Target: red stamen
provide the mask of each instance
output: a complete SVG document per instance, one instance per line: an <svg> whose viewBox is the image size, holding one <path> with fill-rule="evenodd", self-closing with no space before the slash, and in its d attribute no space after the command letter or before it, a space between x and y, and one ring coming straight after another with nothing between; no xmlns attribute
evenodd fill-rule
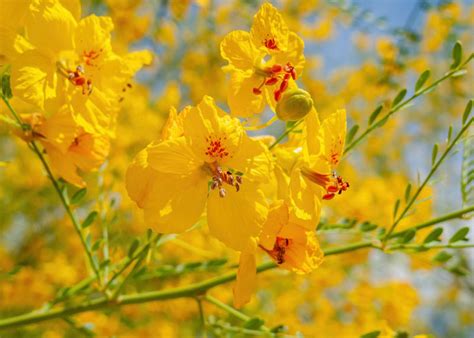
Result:
<svg viewBox="0 0 474 338"><path fill-rule="evenodd" d="M271 78L270 77L267 81L266 79L265 85L273 85L277 83L278 82L278 78L274 77Z"/></svg>

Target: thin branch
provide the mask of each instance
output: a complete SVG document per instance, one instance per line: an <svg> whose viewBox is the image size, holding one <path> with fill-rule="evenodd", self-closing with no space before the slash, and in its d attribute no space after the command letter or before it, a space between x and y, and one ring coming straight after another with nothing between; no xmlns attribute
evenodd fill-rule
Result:
<svg viewBox="0 0 474 338"><path fill-rule="evenodd" d="M147 292L129 295L120 296L116 299L112 299L102 296L92 300L87 301L83 303L62 308L57 308L42 312L36 311L29 313L0 320L0 330L30 324L42 322L53 319L73 315L78 313L107 308L157 301L188 297L193 298L203 294L208 290L216 286L235 280L237 271L231 271L220 276L182 287L173 288L165 290ZM327 256L354 251L365 248L370 248L373 244L368 242L361 243L325 250L325 255ZM276 268L278 266L273 262L267 262L257 266L257 273L259 273Z"/></svg>
<svg viewBox="0 0 474 338"><path fill-rule="evenodd" d="M348 145L346 147L344 151L344 155L345 155L367 137L371 132L379 127L379 122L388 119L392 115L398 111L405 107L412 101L418 97L430 91L434 88L439 84L449 78L461 69L470 62L472 58L470 56L467 60L456 68L451 70L430 85L419 91L415 92L412 96L391 108L389 112L383 117L369 126L361 135L354 140Z"/></svg>
<svg viewBox="0 0 474 338"><path fill-rule="evenodd" d="M446 157L454 147L457 142L470 126L474 120L472 117L470 120L466 122L451 143L431 168L430 171L424 180L410 199L403 210L394 221L389 230L383 240L383 244L387 241L397 226L415 202L422 191L426 185L442 163Z"/></svg>

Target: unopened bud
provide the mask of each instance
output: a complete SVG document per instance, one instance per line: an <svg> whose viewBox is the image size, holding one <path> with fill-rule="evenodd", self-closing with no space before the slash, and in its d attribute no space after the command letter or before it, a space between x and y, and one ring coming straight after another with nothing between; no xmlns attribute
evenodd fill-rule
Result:
<svg viewBox="0 0 474 338"><path fill-rule="evenodd" d="M311 110L313 105L313 101L309 93L301 89L298 88L285 91L278 102L276 106L276 113L279 119L285 121L296 121L301 119L307 115Z"/></svg>

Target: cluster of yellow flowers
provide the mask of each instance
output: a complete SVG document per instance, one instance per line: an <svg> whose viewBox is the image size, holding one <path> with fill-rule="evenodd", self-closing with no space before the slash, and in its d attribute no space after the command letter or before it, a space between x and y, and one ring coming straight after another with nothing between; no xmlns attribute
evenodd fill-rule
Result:
<svg viewBox="0 0 474 338"><path fill-rule="evenodd" d="M32 128L21 136L27 140L36 140L40 141L49 157L53 172L65 180L78 186L83 186L84 182L77 170L86 172L97 169L104 161L109 151L109 139L114 136L115 122L120 103L131 86L128 80L145 64L150 63L152 55L148 52L136 52L121 56L113 51L110 40L113 26L110 18L91 15L81 19L80 2L76 1L42 0L23 0L2 2L1 35L1 44L8 47L2 55L5 64L9 64L11 68L11 84L13 95L30 105L31 113L23 114L23 118ZM23 33L19 34L20 27L24 27Z"/></svg>
<svg viewBox="0 0 474 338"><path fill-rule="evenodd" d="M345 162L346 130L346 107L350 107L350 125L364 125L372 107L381 106L381 117L393 107L391 97L401 88L397 83L411 83L413 76L431 68L434 79L451 36L467 42L473 38L458 35L459 24L468 26L468 6L452 3L428 8L418 47L433 55L407 53L394 33L372 36L372 30L355 29L359 17L340 4L301 0L278 0L279 11L271 3L188 1L104 0L82 3L78 0L6 0L0 5L0 92L6 104L0 108L0 151L7 150L0 160L1 237L0 246L0 296L4 323L21 311L53 305L53 309L68 308L99 294L113 306L73 315L71 322L50 321L30 331L46 337L60 337L78 329L91 329L96 335L183 336L207 330L219 336L240 317L225 317L230 312L205 299L212 295L239 308L255 298L240 315L264 318L267 328L311 336L356 336L380 331L378 337L404 336L399 330L425 332L437 331L422 320L412 321L416 307L444 308L447 303L461 304L461 286L436 291L428 305L413 279L391 275L378 281L377 248L388 254L398 250L382 246L381 236L390 229L395 205L413 179L412 157L407 150L418 136L410 131L415 123L431 139L447 121L431 117L434 107L453 116L463 109L457 99L469 92L469 83L460 76L438 86L443 89L424 97L423 107L410 108L413 114L400 114L385 121L383 136L358 145L359 152ZM122 298L197 285L219 272L236 268L240 258L234 289L221 284L195 294L198 307L187 298L116 307ZM99 216L77 236L69 236L72 220L56 211L57 198L46 184L41 161L32 160L24 141L37 145L66 197L84 193L82 202L69 205L77 220L93 213ZM322 52L322 45L349 26L359 58L354 65L335 66ZM401 219L396 230L403 231L431 219L434 213L448 211L432 196L437 187L425 186L412 210ZM143 238L147 226L164 235L146 257L118 275L131 237ZM83 263L84 239L88 239L101 276L79 293L55 304L62 292L94 277ZM446 252L434 247L427 251L406 250L411 275L434 271L433 258ZM408 246L423 241L433 228L419 229ZM260 275L257 288L257 261L264 260L258 271L277 266L280 270ZM131 80L146 65L153 65L141 74L142 85ZM232 29L253 18L248 31ZM147 51L127 51L152 45L156 56ZM356 247L362 242L365 246L348 254L343 249ZM462 320L472 324L472 315L466 311ZM344 193L354 181L359 188ZM383 257L398 262L399 254ZM108 13L102 16L80 14L85 13ZM272 136L285 125L282 135ZM12 130L19 138L6 137ZM445 303L432 305L447 296Z"/></svg>
<svg viewBox="0 0 474 338"><path fill-rule="evenodd" d="M303 42L295 33L289 31L279 12L269 3L263 5L255 16L251 32L235 31L228 34L221 43L221 56L230 63L224 69L231 74L228 88L228 99L231 115L220 109L211 97L205 96L197 106L184 108L179 114L172 108L159 140L153 142L138 154L127 173L127 187L129 195L144 212L146 222L162 233L180 233L192 227L199 219L205 208L210 233L229 247L241 252L240 265L234 296L234 304L239 307L248 302L255 288L256 266L255 252L259 248L263 250L282 267L300 273L308 273L320 265L323 255L315 235L315 227L320 217L321 201L330 199L348 189L349 184L334 173L343 153L346 128L345 110L339 110L320 121L309 94L297 87L296 80L304 67ZM249 117L262 112L268 103L280 119L292 121L302 120L303 134L284 147L270 145L267 137L249 138L242 123L236 116Z"/></svg>

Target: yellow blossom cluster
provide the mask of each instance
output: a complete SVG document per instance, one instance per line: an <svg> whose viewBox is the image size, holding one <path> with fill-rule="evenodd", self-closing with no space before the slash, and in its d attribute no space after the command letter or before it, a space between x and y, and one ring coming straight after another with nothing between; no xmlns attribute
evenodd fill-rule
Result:
<svg viewBox="0 0 474 338"><path fill-rule="evenodd" d="M115 0L0 0L0 145L0 333L10 317L37 316L71 308L73 314L42 319L35 325L10 329L18 336L55 338L80 335L147 337L228 336L266 335L320 337L403 337L407 335L422 338L465 334L474 321L465 300L469 288L462 272L441 261L446 250L422 244L434 228L426 221L457 209L459 161L448 156L441 171L420 193L412 209L397 222L395 234L423 224L407 245L413 249L396 251L402 237L384 238L404 204L407 186L411 182L411 196L425 173L426 145L445 136L446 126L457 122L473 84L460 73L417 98L410 99L415 77L430 68L431 81L443 76L450 65L447 49L457 38L466 46L473 42L468 30L474 6L454 2L417 8L423 19L406 25L406 34L421 28L409 38L392 30L377 31L374 19L352 5L332 2L296 0L244 2ZM349 154L346 147L354 145L351 126L359 126L358 136L373 124L371 112L380 106L379 117L390 113L401 83L407 83L406 110L390 116ZM442 236L450 235L468 214L452 217ZM460 267L470 269L464 252L447 251ZM69 212L82 222L93 215L91 223L73 232ZM65 213L47 177L56 184L67 204ZM146 300L149 295L169 292L170 299ZM34 144L46 166L33 156ZM146 255L133 255L147 245ZM209 280L213 288L201 289ZM435 326L437 317L447 321ZM72 201L83 193L81 202ZM198 290L190 296L188 288Z"/></svg>

